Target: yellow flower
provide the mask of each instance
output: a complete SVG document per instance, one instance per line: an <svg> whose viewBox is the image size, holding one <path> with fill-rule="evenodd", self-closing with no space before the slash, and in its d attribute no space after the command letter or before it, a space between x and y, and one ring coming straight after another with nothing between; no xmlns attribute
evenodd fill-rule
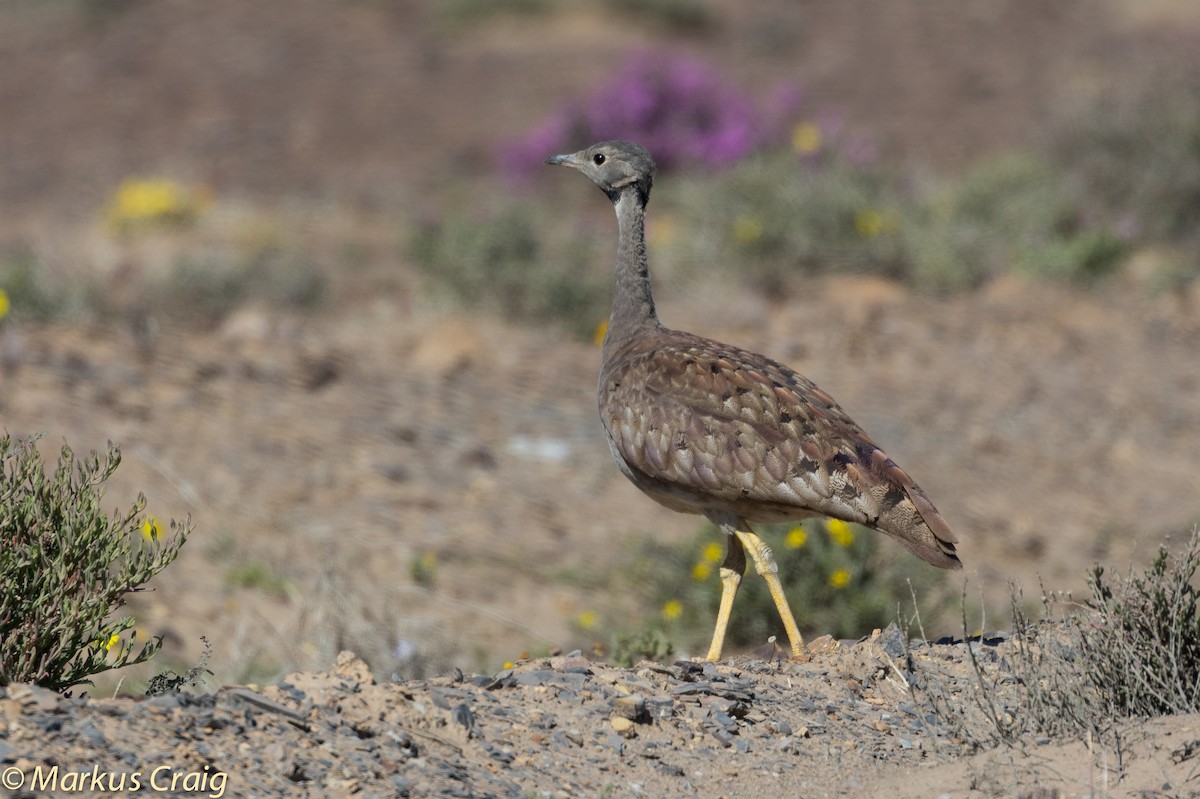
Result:
<svg viewBox="0 0 1200 799"><path fill-rule="evenodd" d="M841 589L848 585L851 579L850 573L844 569L838 569L831 573L828 579L829 586L835 589Z"/></svg>
<svg viewBox="0 0 1200 799"><path fill-rule="evenodd" d="M120 638L119 634L112 634L104 643L105 652L110 652L113 648L119 642Z"/></svg>
<svg viewBox="0 0 1200 799"><path fill-rule="evenodd" d="M789 531L785 539L785 546L791 549L797 549L805 546L807 539L807 534L805 530L802 526L796 526Z"/></svg>
<svg viewBox="0 0 1200 799"><path fill-rule="evenodd" d="M0 289L0 320L7 315L11 306L10 300L8 294L2 289Z"/></svg>
<svg viewBox="0 0 1200 799"><path fill-rule="evenodd" d="M130 180L123 181L116 192L113 213L120 217L131 221L151 219L170 215L178 210L183 204L183 193L181 187L173 181L164 179L142 180Z"/></svg>
<svg viewBox="0 0 1200 799"><path fill-rule="evenodd" d="M703 560L713 564L721 562L724 556L724 549L719 543L713 542L705 546L703 552Z"/></svg>
<svg viewBox="0 0 1200 799"><path fill-rule="evenodd" d="M746 245L752 244L760 239L763 233L763 226L760 220L754 217L742 215L736 218L733 225L733 235L735 239L739 244Z"/></svg>
<svg viewBox="0 0 1200 799"><path fill-rule="evenodd" d="M854 222L855 228L859 235L865 238L872 238L880 234L884 228L884 223L882 214L875 210L867 209L858 212L855 216Z"/></svg>
<svg viewBox="0 0 1200 799"><path fill-rule="evenodd" d="M822 136L819 128L811 123L802 123L793 128L791 144L795 152L805 156L814 154L820 149L822 142Z"/></svg>
<svg viewBox="0 0 1200 799"><path fill-rule="evenodd" d="M894 231L899 226L894 213L885 213L872 209L863 209L856 213L854 221L856 232L864 238L873 238L881 234Z"/></svg>
<svg viewBox="0 0 1200 799"><path fill-rule="evenodd" d="M162 535L162 529L158 520L152 516L148 516L141 527L141 532L146 539L152 542L158 541Z"/></svg>
<svg viewBox="0 0 1200 799"><path fill-rule="evenodd" d="M598 323L593 330L593 341L595 346L602 346L605 339L608 327L608 320L606 319Z"/></svg>
<svg viewBox="0 0 1200 799"><path fill-rule="evenodd" d="M661 612L663 619L669 621L675 620L681 616L683 612L683 605L678 599L672 599L664 603Z"/></svg>
<svg viewBox="0 0 1200 799"><path fill-rule="evenodd" d="M854 542L855 538L853 530L850 525L843 521L836 519L830 519L825 522L826 529L835 544L842 547L850 547Z"/></svg>
<svg viewBox="0 0 1200 799"><path fill-rule="evenodd" d="M661 214L654 219L653 224L647 224L646 231L647 243L652 248L670 245L678 238L678 226L672 216Z"/></svg>
<svg viewBox="0 0 1200 799"><path fill-rule="evenodd" d="M706 561L700 561L695 564L691 573L692 579L697 582L702 582L708 579L711 574L712 566Z"/></svg>
<svg viewBox="0 0 1200 799"><path fill-rule="evenodd" d="M501 669L509 669L514 668L515 664L511 661L505 661Z"/></svg>
<svg viewBox="0 0 1200 799"><path fill-rule="evenodd" d="M590 630L595 627L598 620L598 615L595 611L587 610L580 613L576 616L575 622L580 629L585 630Z"/></svg>
<svg viewBox="0 0 1200 799"><path fill-rule="evenodd" d="M172 180L159 178L155 179L128 179L120 184L108 206L107 215L110 226L120 229L151 222L177 221L196 216L206 209L209 200L204 190L191 190Z"/></svg>

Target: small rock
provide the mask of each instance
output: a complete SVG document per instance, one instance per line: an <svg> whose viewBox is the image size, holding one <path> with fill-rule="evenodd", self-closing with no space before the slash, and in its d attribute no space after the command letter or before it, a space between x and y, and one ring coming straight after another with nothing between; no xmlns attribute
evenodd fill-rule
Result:
<svg viewBox="0 0 1200 799"><path fill-rule="evenodd" d="M619 715L615 715L610 718L610 723L614 731L620 735L627 738L633 737L636 733L635 724L631 719Z"/></svg>
<svg viewBox="0 0 1200 799"><path fill-rule="evenodd" d="M805 648L808 655L817 655L830 653L840 648L842 644L830 635L824 635L809 642Z"/></svg>
<svg viewBox="0 0 1200 799"><path fill-rule="evenodd" d="M723 747L729 748L733 743L733 736L727 729L720 727L714 727L709 730L713 737L717 739Z"/></svg>
<svg viewBox="0 0 1200 799"><path fill-rule="evenodd" d="M78 733L84 737L90 745L98 749L102 749L107 743L106 738L96 726L94 721L89 718L78 725Z"/></svg>
<svg viewBox="0 0 1200 799"><path fill-rule="evenodd" d="M354 689L361 685L370 685L375 683L368 665L349 650L344 650L337 655L332 674L341 679L354 684Z"/></svg>
<svg viewBox="0 0 1200 799"><path fill-rule="evenodd" d="M475 718L473 713L467 703L463 702L454 707L451 712L451 716L454 721L463 727L469 732L472 731L475 725Z"/></svg>
<svg viewBox="0 0 1200 799"><path fill-rule="evenodd" d="M515 759L515 754L511 751L506 749L502 749L484 741L482 748L494 759L502 763L507 764L512 763Z"/></svg>
<svg viewBox="0 0 1200 799"><path fill-rule="evenodd" d="M905 653L905 637L897 625L893 622L885 629L875 641L875 643L885 654L894 659L902 657Z"/></svg>
<svg viewBox="0 0 1200 799"><path fill-rule="evenodd" d="M550 667L556 671L571 673L588 674L592 673L590 661L577 651L568 655L555 657L550 658Z"/></svg>
<svg viewBox="0 0 1200 799"><path fill-rule="evenodd" d="M621 696L613 700L613 711L615 715L636 722L649 721L646 699L640 694L635 693L628 696Z"/></svg>
<svg viewBox="0 0 1200 799"><path fill-rule="evenodd" d="M657 695L647 700L647 709L652 719L660 720L673 718L674 712L674 699L668 695Z"/></svg>

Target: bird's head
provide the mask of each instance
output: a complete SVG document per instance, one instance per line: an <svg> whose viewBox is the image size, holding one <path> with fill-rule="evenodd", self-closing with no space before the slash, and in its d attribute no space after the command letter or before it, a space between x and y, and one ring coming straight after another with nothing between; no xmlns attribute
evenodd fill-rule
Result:
<svg viewBox="0 0 1200 799"><path fill-rule="evenodd" d="M632 187L636 189L642 205L648 200L656 168L650 153L640 145L627 141L613 140L598 143L576 153L554 156L545 160L546 164L567 166L579 170L600 187L615 204L625 189Z"/></svg>

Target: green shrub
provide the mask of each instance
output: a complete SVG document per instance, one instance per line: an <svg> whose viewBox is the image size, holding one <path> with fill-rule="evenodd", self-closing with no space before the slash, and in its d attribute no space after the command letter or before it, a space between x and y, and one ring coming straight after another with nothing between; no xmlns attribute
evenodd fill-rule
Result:
<svg viewBox="0 0 1200 799"><path fill-rule="evenodd" d="M904 204L890 175L878 166L855 164L833 153L820 163L811 163L790 152L780 152L751 158L723 172L705 176L703 185L692 179L663 199L679 206L686 221L686 236L679 244L689 252L681 259L725 270L736 269L738 278L770 296L813 274L848 272L870 273L901 277L905 269L901 219Z"/></svg>
<svg viewBox="0 0 1200 799"><path fill-rule="evenodd" d="M538 234L552 224L549 215L536 216L518 207L497 215L449 214L444 219L419 226L411 241L412 255L431 286L461 305L483 309L500 316L528 323L555 322L583 337L591 334L597 323L607 317L613 276L608 266L613 255L603 256L586 237Z"/></svg>
<svg viewBox="0 0 1200 799"><path fill-rule="evenodd" d="M9 256L0 262L0 290L6 295L5 310L16 317L37 320L46 320L55 318L62 314L67 303L63 294L50 284L36 257L30 253L21 252Z"/></svg>
<svg viewBox="0 0 1200 799"><path fill-rule="evenodd" d="M167 274L160 276L143 290L150 307L171 308L172 320L180 320L203 327L217 324L242 303L258 299L274 309L311 310L320 305L326 295L325 279L311 259L289 248L267 247L246 256L217 250L180 259Z"/></svg>
<svg viewBox="0 0 1200 799"><path fill-rule="evenodd" d="M830 634L838 638L858 638L895 620L899 603L909 597L914 589L935 606L946 598L933 589L945 580L942 572L918 565L917 558L881 548L879 532L833 520L821 524L760 526L763 539L772 547L782 583L798 625L804 634ZM705 651L710 641L722 590L718 572L726 550L720 531L708 524L692 540L674 546L647 539L636 552L626 572L647 598L641 630L617 632L615 639L629 649L664 651L681 649L693 652ZM727 646L747 648L760 646L774 635L781 643L787 639L767 585L750 564L741 583L728 627ZM939 611L931 605L930 614L935 617Z"/></svg>
<svg viewBox="0 0 1200 799"><path fill-rule="evenodd" d="M641 22L656 23L669 30L694 33L702 33L714 29L718 23L718 18L708 3L697 0L606 0L606 4L609 8L627 14Z"/></svg>
<svg viewBox="0 0 1200 799"><path fill-rule="evenodd" d="M982 162L957 180L930 192L906 229L906 255L910 277L915 284L937 290L957 290L971 287L1012 269L1036 277L1082 282L1091 281L1113 270L1127 246L1107 225L1085 223L1079 194L1063 171L1036 157L1021 154Z"/></svg>
<svg viewBox="0 0 1200 799"><path fill-rule="evenodd" d="M161 638L138 645L133 617L117 615L126 595L136 591L173 561L192 530L190 522L171 523L172 537L164 540L159 524L145 514L145 499L141 494L127 511L110 517L102 512L103 484L121 463L119 450L110 445L102 456L94 452L81 460L65 445L52 476L47 475L33 439L14 440L6 433L0 440L0 610L0 684L28 680L59 691L88 681L92 675L150 659L161 648Z"/></svg>

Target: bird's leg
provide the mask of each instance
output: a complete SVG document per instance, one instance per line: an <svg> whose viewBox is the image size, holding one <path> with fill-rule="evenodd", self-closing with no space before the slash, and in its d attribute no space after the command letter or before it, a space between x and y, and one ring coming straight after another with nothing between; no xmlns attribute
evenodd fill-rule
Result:
<svg viewBox="0 0 1200 799"><path fill-rule="evenodd" d="M727 532L727 549L726 556L719 570L722 583L722 591L716 623L712 640L706 659L711 662L719 661L734 599L746 567L746 563L743 545L738 535Z"/></svg>
<svg viewBox="0 0 1200 799"><path fill-rule="evenodd" d="M749 530L737 529L736 536L748 550L758 572L766 581L784 625L791 647L791 656L796 659L804 659L803 641L784 593L778 575L778 567L769 546L758 536ZM742 522L742 527L749 526Z"/></svg>

